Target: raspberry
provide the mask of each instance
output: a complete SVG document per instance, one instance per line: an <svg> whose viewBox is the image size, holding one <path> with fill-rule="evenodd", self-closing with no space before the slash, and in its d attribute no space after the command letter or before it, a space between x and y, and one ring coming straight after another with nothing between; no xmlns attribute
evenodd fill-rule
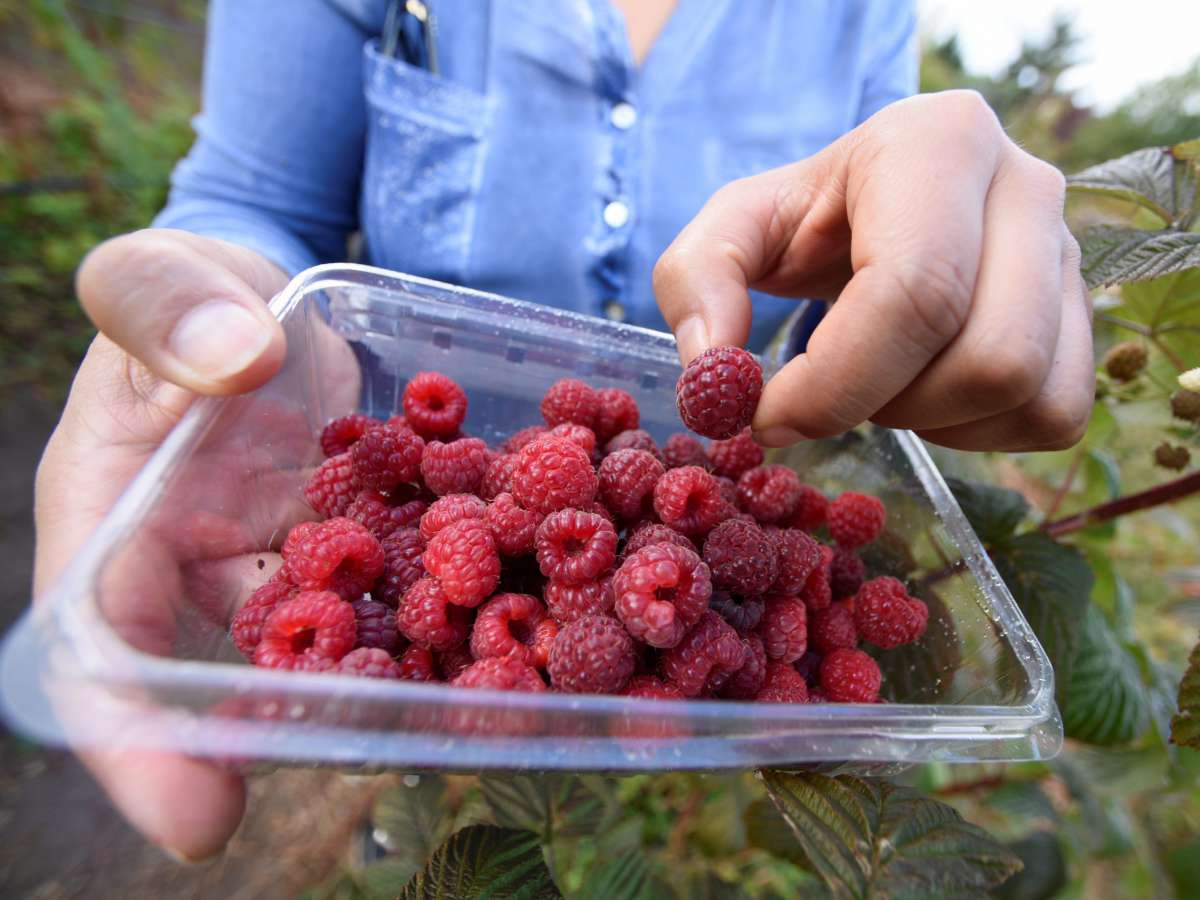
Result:
<svg viewBox="0 0 1200 900"><path fill-rule="evenodd" d="M478 606L496 587L500 574L500 559L490 530L485 523L476 519L465 519L454 523L441 530L427 545L423 558L426 570L440 581L446 597L451 603L468 607Z"/></svg>
<svg viewBox="0 0 1200 900"><path fill-rule="evenodd" d="M666 543L650 545L628 556L613 578L614 610L632 636L654 647L670 647L676 645L706 611L711 592L711 582L708 568L694 551Z"/></svg>
<svg viewBox="0 0 1200 900"><path fill-rule="evenodd" d="M737 484L732 479L722 476L715 476L720 494L722 498L728 505L732 509L736 509L737 499ZM753 520L752 516L748 517Z"/></svg>
<svg viewBox="0 0 1200 900"><path fill-rule="evenodd" d="M549 429L543 425L532 425L520 430L508 438L502 449L509 454L516 454L524 447L538 437L548 433Z"/></svg>
<svg viewBox="0 0 1200 900"><path fill-rule="evenodd" d="M709 461L703 444L695 438L685 433L676 433L669 436L662 448L664 463L668 468L676 468L689 465L705 467L709 467Z"/></svg>
<svg viewBox="0 0 1200 900"><path fill-rule="evenodd" d="M326 457L333 457L345 452L370 428L382 424L378 420L364 414L350 414L333 420L327 424L321 433L319 440L322 451Z"/></svg>
<svg viewBox="0 0 1200 900"><path fill-rule="evenodd" d="M881 577L865 582L854 597L853 610L854 623L860 636L876 646L887 649L916 641L925 631L928 618L928 609L925 603L909 596L903 584L895 578Z"/></svg>
<svg viewBox="0 0 1200 900"><path fill-rule="evenodd" d="M1200 393L1180 388L1171 395L1170 404L1173 416L1184 421L1200 422Z"/></svg>
<svg viewBox="0 0 1200 900"><path fill-rule="evenodd" d="M810 533L814 532L826 523L829 503L825 495L813 486L802 483L797 503L786 524L790 527L800 529Z"/></svg>
<svg viewBox="0 0 1200 900"><path fill-rule="evenodd" d="M507 691L542 692L546 691L545 683L536 670L511 657L494 657L475 661L460 673L452 682L455 687Z"/></svg>
<svg viewBox="0 0 1200 900"><path fill-rule="evenodd" d="M425 444L423 439L408 428L398 428L384 424L370 429L349 450L355 473L363 487L383 492L390 491L400 484L417 480Z"/></svg>
<svg viewBox="0 0 1200 900"><path fill-rule="evenodd" d="M595 453L597 440L596 435L589 427L569 422L564 422L550 429L549 434L569 440L577 444L588 453L590 457Z"/></svg>
<svg viewBox="0 0 1200 900"><path fill-rule="evenodd" d="M1162 442L1154 449L1153 458L1158 466L1173 471L1180 471L1187 467L1191 457L1190 452L1186 447L1179 445L1173 445L1167 442Z"/></svg>
<svg viewBox="0 0 1200 900"><path fill-rule="evenodd" d="M383 575L372 591L372 597L394 608L398 606L401 599L414 584L426 574L422 558L425 546L418 530L414 528L402 528L381 542L385 562Z"/></svg>
<svg viewBox="0 0 1200 900"><path fill-rule="evenodd" d="M665 471L663 464L646 450L626 449L609 454L602 461L598 471L599 492L604 503L620 518L629 521L638 520L652 510L654 486Z"/></svg>
<svg viewBox="0 0 1200 900"><path fill-rule="evenodd" d="M638 449L648 452L661 462L663 461L662 453L657 444L649 433L640 429L631 429L620 432L609 440L604 447L605 455L628 449Z"/></svg>
<svg viewBox="0 0 1200 900"><path fill-rule="evenodd" d="M440 496L465 493L472 494L478 491L485 472L490 464L486 443L478 438L464 438L447 443L433 440L426 445L420 463L420 472L427 487L434 493Z"/></svg>
<svg viewBox="0 0 1200 900"><path fill-rule="evenodd" d="M359 492L362 486L354 470L350 452L326 459L311 475L303 490L304 499L312 509L322 516L328 518L342 515Z"/></svg>
<svg viewBox="0 0 1200 900"><path fill-rule="evenodd" d="M538 528L535 539L539 567L543 574L554 580L571 584L581 584L595 581L612 566L616 555L617 535L611 523L601 516L572 509L566 509L548 515Z"/></svg>
<svg viewBox="0 0 1200 900"><path fill-rule="evenodd" d="M714 587L750 596L762 594L770 588L778 573L778 556L775 544L767 534L755 524L736 520L728 520L718 525L709 533L704 543L703 557L710 570Z"/></svg>
<svg viewBox="0 0 1200 900"><path fill-rule="evenodd" d="M439 680L435 665L433 654L428 648L413 644L406 649L400 658L398 666L400 679L423 682L434 682Z"/></svg>
<svg viewBox="0 0 1200 900"><path fill-rule="evenodd" d="M598 500L593 500L592 502L579 508L581 512L586 512L601 516L616 528L616 519L613 514L603 503Z"/></svg>
<svg viewBox="0 0 1200 900"><path fill-rule="evenodd" d="M248 659L253 659L254 652L260 640L263 624L280 604L295 595L297 588L289 583L282 581L264 583L252 593L246 602L233 617L230 626L230 635L237 649Z"/></svg>
<svg viewBox="0 0 1200 900"><path fill-rule="evenodd" d="M769 533L778 555L778 575L771 588L772 592L790 595L799 595L812 575L821 565L823 560L822 545L802 531L794 529L781 529Z"/></svg>
<svg viewBox="0 0 1200 900"><path fill-rule="evenodd" d="M804 677L792 667L784 663L773 661L767 663L763 687L755 698L756 702L785 703L809 703L809 692Z"/></svg>
<svg viewBox="0 0 1200 900"><path fill-rule="evenodd" d="M1106 371L1114 380L1121 382L1132 380L1146 367L1148 355L1145 345L1137 341L1126 341L1117 344L1108 349L1103 358L1103 364Z"/></svg>
<svg viewBox="0 0 1200 900"><path fill-rule="evenodd" d="M261 637L254 654L254 661L257 665L273 668L295 670L322 670L337 662L353 648L355 637L355 620L353 608L330 591L304 591L279 604L262 625Z"/></svg>
<svg viewBox="0 0 1200 900"><path fill-rule="evenodd" d="M422 372L413 376L403 391L402 401L406 422L411 429L427 440L454 438L465 419L468 403L467 396L459 385L447 376L436 372Z"/></svg>
<svg viewBox="0 0 1200 900"><path fill-rule="evenodd" d="M527 665L540 669L546 666L550 650L558 632L558 626L547 614L541 602L535 597L526 594L503 593L494 595L479 608L470 639L470 650L475 659L505 656L513 657Z"/></svg>
<svg viewBox="0 0 1200 900"><path fill-rule="evenodd" d="M764 685L767 671L768 659L761 639L756 635L750 635L743 639L745 650L745 663L729 679L720 691L720 696L728 699L741 700L752 700L758 695Z"/></svg>
<svg viewBox="0 0 1200 900"><path fill-rule="evenodd" d="M703 536L732 511L721 496L718 485L714 477L701 467L688 466L668 470L659 479L653 491L653 503L655 511L663 523L689 536Z"/></svg>
<svg viewBox="0 0 1200 900"><path fill-rule="evenodd" d="M853 613L843 604L835 603L812 614L808 633L810 646L821 654L826 654L838 649L852 649L858 646L858 634L855 626Z"/></svg>
<svg viewBox="0 0 1200 900"><path fill-rule="evenodd" d="M629 535L626 541L620 559L620 563L639 550L656 543L669 543L694 552L698 549L691 539L674 529L660 523L646 522L635 528Z"/></svg>
<svg viewBox="0 0 1200 900"><path fill-rule="evenodd" d="M401 679L403 675L402 669L384 649L361 647L352 651L341 659L336 668L337 673L365 677L392 679Z"/></svg>
<svg viewBox="0 0 1200 900"><path fill-rule="evenodd" d="M820 665L820 689L824 697L833 702L860 703L876 703L881 683L881 675L878 665L869 655L857 649L838 649L825 656Z"/></svg>
<svg viewBox="0 0 1200 900"><path fill-rule="evenodd" d="M513 497L522 506L545 515L569 507L578 508L588 504L594 499L598 484L597 477L588 455L582 448L570 441L552 436L544 436L534 440L519 452L517 467L513 474Z"/></svg>
<svg viewBox="0 0 1200 900"><path fill-rule="evenodd" d="M797 599L784 596L765 597L765 607L756 633L762 638L767 655L774 660L790 663L802 657L807 647L807 611L804 603Z"/></svg>
<svg viewBox="0 0 1200 900"><path fill-rule="evenodd" d="M466 519L484 519L488 505L482 500L470 493L458 493L441 496L430 505L420 520L420 535L424 541L429 542L443 529L454 522Z"/></svg>
<svg viewBox="0 0 1200 900"><path fill-rule="evenodd" d="M635 675L630 680L622 692L623 696L646 699L679 700L685 699L683 695L675 685L664 682L654 675Z"/></svg>
<svg viewBox="0 0 1200 900"><path fill-rule="evenodd" d="M401 528L416 525L427 508L424 502L417 500L412 500L396 506L389 503L389 499L376 491L369 490L360 492L353 502L346 508L345 517L355 521L367 528L375 537L381 541Z"/></svg>
<svg viewBox="0 0 1200 900"><path fill-rule="evenodd" d="M709 607L732 625L739 634L745 635L756 628L761 619L765 606L762 598L738 599L725 592L714 591L710 599Z"/></svg>
<svg viewBox="0 0 1200 900"><path fill-rule="evenodd" d="M401 649L401 640L397 630L394 610L387 604L370 599L362 598L352 604L356 622L356 648L377 648L384 651L390 656L396 655Z"/></svg>
<svg viewBox="0 0 1200 900"><path fill-rule="evenodd" d="M830 571L830 583L833 597L837 599L853 595L860 589L865 577L865 566L860 557L852 550L839 547L834 550Z"/></svg>
<svg viewBox="0 0 1200 900"><path fill-rule="evenodd" d="M322 522L312 521L304 521L297 524L291 528L286 537L281 548L281 557L284 562L300 544L304 540L312 534L314 530L320 526ZM275 574L279 576L286 576L286 565L282 565Z"/></svg>
<svg viewBox="0 0 1200 900"><path fill-rule="evenodd" d="M471 623L471 611L449 602L441 585L435 578L423 577L414 584L401 600L397 612L397 627L402 634L415 644L434 650L446 650L461 644L468 636Z"/></svg>
<svg viewBox="0 0 1200 900"><path fill-rule="evenodd" d="M843 547L855 548L867 545L876 539L882 532L886 516L886 512L883 504L877 497L851 492L846 492L839 495L828 507L828 526L831 537Z"/></svg>
<svg viewBox="0 0 1200 900"><path fill-rule="evenodd" d="M768 524L777 523L790 515L799 499L801 482L795 472L785 466L773 464L753 468L743 473L738 482L738 495L739 507L750 514L761 523Z"/></svg>
<svg viewBox="0 0 1200 900"><path fill-rule="evenodd" d="M510 493L502 493L495 498L485 511L484 520L491 531L499 553L503 556L514 557L532 553L535 547L535 535L544 518L539 513L519 507Z"/></svg>
<svg viewBox="0 0 1200 900"><path fill-rule="evenodd" d="M511 492L513 474L517 465L517 456L512 453L504 453L493 458L484 474L480 484L479 496L488 501L492 500L501 493L507 493Z"/></svg>
<svg viewBox="0 0 1200 900"><path fill-rule="evenodd" d="M551 580L544 588L544 599L552 617L563 624L568 624L585 616L598 615L609 615L613 613L614 599L611 577L605 579L574 585Z"/></svg>
<svg viewBox="0 0 1200 900"><path fill-rule="evenodd" d="M693 628L674 646L663 653L659 664L663 679L675 685L685 697L695 697L705 693L714 693L720 690L734 673L742 668L750 651L730 625L715 613L706 610Z"/></svg>
<svg viewBox="0 0 1200 900"><path fill-rule="evenodd" d="M764 459L764 450L753 439L750 429L746 428L726 440L715 441L710 444L707 451L709 466L716 475L737 479L745 472L762 464Z"/></svg>
<svg viewBox="0 0 1200 900"><path fill-rule="evenodd" d="M332 591L347 600L356 599L371 588L385 569L385 556L379 541L361 524L345 518L332 518L307 531L283 556L289 580L304 591Z"/></svg>
<svg viewBox="0 0 1200 900"><path fill-rule="evenodd" d="M717 439L728 439L750 424L756 410L763 386L761 366L751 354L740 348L730 346L711 347L691 361L678 380L676 388L677 405L681 419L688 428L706 437Z"/></svg>
<svg viewBox="0 0 1200 900"><path fill-rule="evenodd" d="M436 673L440 675L442 681L451 682L475 661L468 644L463 644L438 653L434 658Z"/></svg>
<svg viewBox="0 0 1200 900"><path fill-rule="evenodd" d="M795 670L802 675L810 686L810 702L812 693L812 686L818 682L820 662L823 658L821 654L809 649L802 658L794 664Z"/></svg>
<svg viewBox="0 0 1200 900"><path fill-rule="evenodd" d="M561 379L545 391L540 407L542 415L547 425L552 428L563 423L573 423L584 426L590 429L594 428L599 413L600 403L595 391L585 383L576 379Z"/></svg>
<svg viewBox="0 0 1200 900"><path fill-rule="evenodd" d="M599 441L605 442L623 431L638 429L640 422L640 413L635 399L627 392L618 388L604 388L596 391L596 397L598 401L598 413L595 425L596 436Z"/></svg>
<svg viewBox="0 0 1200 900"><path fill-rule="evenodd" d="M563 627L559 632L551 649L547 669L552 685L558 690L570 693L618 693L623 690L634 673L636 658L633 641L618 621L606 616L586 616Z"/></svg>

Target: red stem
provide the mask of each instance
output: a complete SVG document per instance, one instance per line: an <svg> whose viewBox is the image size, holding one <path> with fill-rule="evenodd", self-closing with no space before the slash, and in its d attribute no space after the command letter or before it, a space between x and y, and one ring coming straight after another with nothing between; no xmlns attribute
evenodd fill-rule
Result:
<svg viewBox="0 0 1200 900"><path fill-rule="evenodd" d="M1054 538L1092 525L1145 509L1174 502L1200 491L1200 472L1196 472L1156 486L1152 488L1099 505L1056 521L1044 523L1040 528Z"/></svg>

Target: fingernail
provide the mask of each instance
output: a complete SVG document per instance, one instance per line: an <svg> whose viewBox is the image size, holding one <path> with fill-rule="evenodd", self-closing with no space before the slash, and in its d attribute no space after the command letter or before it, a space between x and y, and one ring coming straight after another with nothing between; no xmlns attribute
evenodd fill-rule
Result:
<svg viewBox="0 0 1200 900"><path fill-rule="evenodd" d="M692 359L709 347L710 339L706 324L703 319L696 316L692 316L683 320L676 329L675 333L680 356L685 365Z"/></svg>
<svg viewBox="0 0 1200 900"><path fill-rule="evenodd" d="M760 431L754 431L753 436L756 441L763 446L775 448L790 446L804 439L804 435L789 426L773 426Z"/></svg>
<svg viewBox="0 0 1200 900"><path fill-rule="evenodd" d="M162 845L160 845L160 849L174 861L179 864L191 866L200 864L208 861L219 855L220 851L204 857L193 858L174 848Z"/></svg>
<svg viewBox="0 0 1200 900"><path fill-rule="evenodd" d="M241 373L263 353L271 341L270 331L250 312L240 305L229 301L220 300L205 303L189 311L177 324L169 339L168 349L178 360L198 377L207 380L219 380Z"/></svg>

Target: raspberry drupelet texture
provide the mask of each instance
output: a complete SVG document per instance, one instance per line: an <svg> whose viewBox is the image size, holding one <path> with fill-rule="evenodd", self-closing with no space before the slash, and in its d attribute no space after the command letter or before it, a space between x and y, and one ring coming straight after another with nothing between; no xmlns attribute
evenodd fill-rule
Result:
<svg viewBox="0 0 1200 900"><path fill-rule="evenodd" d="M809 646L820 654L826 654L838 649L852 649L858 646L858 635L852 612L842 603L835 603L810 615L808 632Z"/></svg>
<svg viewBox="0 0 1200 900"><path fill-rule="evenodd" d="M833 598L838 599L854 595L862 585L865 577L865 564L854 550L838 547L834 551L830 569L830 582Z"/></svg>
<svg viewBox="0 0 1200 900"><path fill-rule="evenodd" d="M565 509L548 515L537 529L535 540L538 565L543 574L553 580L569 584L583 584L594 581L611 568L616 556L617 534L612 524L602 516L573 509Z"/></svg>
<svg viewBox="0 0 1200 900"><path fill-rule="evenodd" d="M356 476L363 487L382 492L389 492L400 484L415 481L419 476L422 456L426 448L424 440L408 428L382 424L369 429L349 450Z"/></svg>
<svg viewBox="0 0 1200 900"><path fill-rule="evenodd" d="M757 628L766 604L761 598L738 598L724 591L714 591L710 599L710 608L731 624L739 634L745 635Z"/></svg>
<svg viewBox="0 0 1200 900"><path fill-rule="evenodd" d="M675 468L691 465L708 468L710 464L704 445L693 436L681 432L670 435L662 447L663 461L666 468Z"/></svg>
<svg viewBox="0 0 1200 900"><path fill-rule="evenodd" d="M784 703L805 703L810 701L810 696L805 678L790 665L775 661L767 662L763 687L755 698L759 702Z"/></svg>
<svg viewBox="0 0 1200 900"><path fill-rule="evenodd" d="M812 689L819 681L819 668L823 655L810 648L801 659L794 663L795 670L804 677L810 688L810 701L812 693Z"/></svg>
<svg viewBox="0 0 1200 900"><path fill-rule="evenodd" d="M540 513L520 507L509 493L501 493L488 506L483 518L490 528L498 550L502 556L511 557L523 556L534 552L536 533L544 518Z"/></svg>
<svg viewBox="0 0 1200 900"><path fill-rule="evenodd" d="M321 523L316 521L304 521L296 524L289 531L281 547L281 558L284 563L291 554ZM282 565L276 574L282 577L286 575L286 565Z"/></svg>
<svg viewBox="0 0 1200 900"><path fill-rule="evenodd" d="M594 390L588 384L576 379L563 379L556 382L548 388L541 402L541 413L547 425L551 428L563 423L573 423L594 429L599 412L599 400Z"/></svg>
<svg viewBox="0 0 1200 900"><path fill-rule="evenodd" d="M673 647L664 651L660 660L660 673L665 681L675 685L685 697L696 697L706 693L713 694L721 690L733 674L743 667L749 650L743 640L726 621L712 611L706 611L693 628Z"/></svg>
<svg viewBox="0 0 1200 900"><path fill-rule="evenodd" d="M337 418L328 423L322 431L319 440L322 451L327 458L339 455L349 450L354 443L370 428L382 423L370 416L355 413Z"/></svg>
<svg viewBox="0 0 1200 900"><path fill-rule="evenodd" d="M582 584L568 584L551 580L544 588L544 598L551 616L560 623L567 624L589 615L609 615L613 614L614 600L611 576L602 579Z"/></svg>
<svg viewBox="0 0 1200 900"><path fill-rule="evenodd" d="M729 346L711 347L693 359L679 378L676 388L677 404L680 416L686 426L701 435L718 440L730 438L750 424L758 404L763 384L761 367L752 354L740 348Z"/></svg>
<svg viewBox="0 0 1200 900"><path fill-rule="evenodd" d="M442 529L455 522L465 519L482 519L486 516L487 504L477 496L467 493L456 493L440 497L432 503L421 517L419 526L421 538L427 542L431 541Z"/></svg>
<svg viewBox="0 0 1200 900"><path fill-rule="evenodd" d="M435 671L440 676L442 681L451 682L475 661L468 644L465 643L438 653L434 655Z"/></svg>
<svg viewBox="0 0 1200 900"><path fill-rule="evenodd" d="M499 580L501 565L495 542L487 525L479 519L465 519L454 523L441 530L427 545L423 560L427 572L438 579L447 598L451 603L468 607L478 606L495 588Z"/></svg>
<svg viewBox="0 0 1200 900"><path fill-rule="evenodd" d="M740 476L737 487L739 508L748 513L762 524L775 524L787 518L792 512L799 499L801 482L795 472L783 465L769 464L750 469Z"/></svg>
<svg viewBox="0 0 1200 900"><path fill-rule="evenodd" d="M336 671L340 674L398 680L404 677L401 668L387 651L377 648L361 647L350 652L337 663Z"/></svg>
<svg viewBox="0 0 1200 900"><path fill-rule="evenodd" d="M450 603L440 583L435 578L425 577L417 581L402 598L398 607L396 620L398 629L404 636L415 644L437 651L446 650L463 643L468 637L472 620L472 612L467 608Z"/></svg>
<svg viewBox="0 0 1200 900"><path fill-rule="evenodd" d="M632 676L622 693L624 696L645 699L680 700L686 699L675 685L665 682L653 675L644 674Z"/></svg>
<svg viewBox="0 0 1200 900"><path fill-rule="evenodd" d="M303 490L304 499L312 509L322 516L329 518L343 515L346 510L362 488L351 461L351 454L347 452L327 459L319 465L309 478Z"/></svg>
<svg viewBox="0 0 1200 900"><path fill-rule="evenodd" d="M709 570L696 553L673 544L653 544L629 555L613 577L614 610L632 636L652 646L662 648L675 646L707 610L712 588Z"/></svg>
<svg viewBox="0 0 1200 900"><path fill-rule="evenodd" d="M602 500L615 515L624 521L637 521L653 511L653 492L656 484L665 471L663 464L648 451L634 449L618 450L606 456L601 463L598 472L599 493Z"/></svg>
<svg viewBox="0 0 1200 900"><path fill-rule="evenodd" d="M829 502L823 493L813 486L802 483L796 505L788 519L787 526L811 533L815 532L826 523L828 511Z"/></svg>
<svg viewBox="0 0 1200 900"><path fill-rule="evenodd" d="M749 635L743 639L745 650L745 661L741 668L732 674L720 691L720 696L728 699L741 700L753 700L763 688L766 676L768 661L761 639L756 635Z"/></svg>
<svg viewBox="0 0 1200 900"><path fill-rule="evenodd" d="M764 459L764 452L761 446L756 443L749 428L745 428L730 438L711 442L706 452L709 467L715 475L737 480L745 472L762 464Z"/></svg>
<svg viewBox="0 0 1200 900"><path fill-rule="evenodd" d="M491 462L486 443L478 438L463 438L446 443L433 439L426 445L420 463L420 473L426 486L434 493L440 496L455 494L474 494L479 490L484 474Z"/></svg>
<svg viewBox="0 0 1200 900"><path fill-rule="evenodd" d="M856 649L838 649L824 656L819 671L821 693L829 702L860 703L874 703L878 701L881 682L881 673L874 659L864 652Z"/></svg>
<svg viewBox="0 0 1200 900"><path fill-rule="evenodd" d="M774 542L760 527L753 523L737 520L726 520L710 531L704 543L703 559L709 567L714 587L747 596L755 596L765 593L776 579L778 572L778 555Z"/></svg>
<svg viewBox="0 0 1200 900"><path fill-rule="evenodd" d="M424 682L435 682L439 680L433 654L428 648L413 644L406 649L398 661L399 677L404 680Z"/></svg>
<svg viewBox="0 0 1200 900"><path fill-rule="evenodd" d="M519 452L517 466L513 474L513 498L522 506L545 515L566 508L581 508L591 503L597 491L598 481L589 456L581 447L571 441L551 436L542 436L529 443Z"/></svg>
<svg viewBox="0 0 1200 900"><path fill-rule="evenodd" d="M595 391L598 402L598 415L594 426L597 439L600 443L606 442L621 432L638 428L640 423L640 413L635 399L627 392L618 388L605 388Z"/></svg>
<svg viewBox="0 0 1200 900"><path fill-rule="evenodd" d="M503 453L492 459L480 483L479 496L488 501L495 499L500 493L511 493L513 474L517 465L517 456L512 453Z"/></svg>
<svg viewBox="0 0 1200 900"><path fill-rule="evenodd" d="M492 657L474 661L451 682L455 687L507 691L546 692L546 685L536 670L512 657Z"/></svg>
<svg viewBox="0 0 1200 900"><path fill-rule="evenodd" d="M411 429L427 440L453 438L458 432L465 418L468 405L467 396L460 386L450 378L438 372L423 372L415 375L408 383L403 393L402 401L406 422Z"/></svg>
<svg viewBox="0 0 1200 900"><path fill-rule="evenodd" d="M654 510L662 522L686 535L703 537L719 522L732 511L720 493L719 487L714 477L701 467L687 466L668 470L660 477L654 488L653 500Z"/></svg>
<svg viewBox="0 0 1200 900"><path fill-rule="evenodd" d="M822 544L818 549L820 556L819 564L806 581L800 594L801 598L810 612L826 608L832 603L831 570L833 554L832 548Z"/></svg>
<svg viewBox="0 0 1200 900"><path fill-rule="evenodd" d="M888 649L916 641L925 631L928 619L928 609L925 603L908 595L904 585L897 579L885 576L873 579L862 584L853 601L853 619L859 635L865 640L881 648Z"/></svg>
<svg viewBox="0 0 1200 900"><path fill-rule="evenodd" d="M384 573L372 590L372 597L394 608L399 604L400 600L415 583L426 574L422 560L425 544L416 528L404 528L398 530L380 543L384 553Z"/></svg>
<svg viewBox="0 0 1200 900"><path fill-rule="evenodd" d="M353 601L370 589L384 571L385 555L379 541L361 524L345 518L331 518L308 531L283 555L288 579L304 591L332 591L344 599Z"/></svg>
<svg viewBox="0 0 1200 900"><path fill-rule="evenodd" d="M502 450L509 454L516 454L524 447L537 438L548 433L549 429L543 425L532 425L519 430L508 438L503 445Z"/></svg>
<svg viewBox="0 0 1200 900"><path fill-rule="evenodd" d="M304 591L278 605L262 625L261 636L254 654L254 663L264 667L294 670L318 671L330 668L353 648L355 639L355 618L353 608L334 593L327 591Z"/></svg>
<svg viewBox="0 0 1200 900"><path fill-rule="evenodd" d="M792 595L797 595L801 593L808 580L821 565L823 558L821 545L807 534L797 529L781 529L768 532L776 550L778 558L778 570L776 580L771 587L772 592Z"/></svg>
<svg viewBox="0 0 1200 900"><path fill-rule="evenodd" d="M403 642L397 630L394 609L387 604L363 597L352 604L356 622L355 648L377 648L386 652L390 656L396 655L402 648Z"/></svg>
<svg viewBox="0 0 1200 900"><path fill-rule="evenodd" d="M791 663L803 656L807 646L807 611L804 603L795 598L783 596L765 597L765 607L756 632L762 639L768 657L782 662Z"/></svg>
<svg viewBox="0 0 1200 900"><path fill-rule="evenodd" d="M272 581L259 586L232 618L230 629L231 638L236 647L247 659L252 660L257 646L261 638L262 627L265 621L279 605L296 594L297 588L286 581Z"/></svg>
<svg viewBox="0 0 1200 900"><path fill-rule="evenodd" d="M827 514L827 523L830 536L841 546L852 549L864 546L874 541L882 532L886 517L886 511L882 502L875 497L855 492L845 492L830 503Z"/></svg>
<svg viewBox="0 0 1200 900"><path fill-rule="evenodd" d="M376 491L368 490L360 492L353 502L346 508L345 517L355 521L367 528L376 538L382 541L401 528L415 526L428 507L421 500L411 500L398 505L392 505L388 498Z"/></svg>
<svg viewBox="0 0 1200 900"><path fill-rule="evenodd" d="M596 434L589 427L569 422L564 422L550 429L549 434L569 440L577 444L588 453L590 457L594 455L597 443Z"/></svg>
<svg viewBox="0 0 1200 900"><path fill-rule="evenodd" d="M570 693L618 693L623 690L634 673L636 658L633 641L618 621L608 616L586 616L562 627L551 649L547 669L554 689Z"/></svg>
<svg viewBox="0 0 1200 900"><path fill-rule="evenodd" d="M604 446L605 455L628 449L638 449L648 452L661 462L663 461L662 452L653 438L649 433L641 429L630 429L619 433L610 439Z"/></svg>
<svg viewBox="0 0 1200 900"><path fill-rule="evenodd" d="M620 559L621 563L629 556L641 549L652 544L661 543L669 543L695 552L697 548L692 540L678 531L660 523L647 522L638 526L628 535Z"/></svg>
<svg viewBox="0 0 1200 900"><path fill-rule="evenodd" d="M539 669L545 668L551 648L558 634L559 626L547 613L541 602L531 595L514 593L501 593L493 596L479 608L470 639L470 650L475 659L504 656L513 657L527 665Z"/></svg>

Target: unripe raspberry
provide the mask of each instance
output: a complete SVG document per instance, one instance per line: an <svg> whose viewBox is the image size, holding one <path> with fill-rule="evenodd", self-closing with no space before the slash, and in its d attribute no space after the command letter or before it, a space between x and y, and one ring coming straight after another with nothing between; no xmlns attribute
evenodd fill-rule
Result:
<svg viewBox="0 0 1200 900"><path fill-rule="evenodd" d="M1154 451L1155 462L1161 467L1173 471L1179 471L1187 467L1190 462L1190 451L1185 447L1164 442L1156 447Z"/></svg>
<svg viewBox="0 0 1200 900"><path fill-rule="evenodd" d="M1145 368L1148 357L1147 351L1144 345L1137 341L1125 341L1115 345L1106 352L1103 361L1104 367L1109 376L1118 381L1125 382L1133 379Z"/></svg>
<svg viewBox="0 0 1200 900"><path fill-rule="evenodd" d="M1181 389L1171 396L1171 407L1173 416L1185 421L1200 422L1200 393Z"/></svg>

